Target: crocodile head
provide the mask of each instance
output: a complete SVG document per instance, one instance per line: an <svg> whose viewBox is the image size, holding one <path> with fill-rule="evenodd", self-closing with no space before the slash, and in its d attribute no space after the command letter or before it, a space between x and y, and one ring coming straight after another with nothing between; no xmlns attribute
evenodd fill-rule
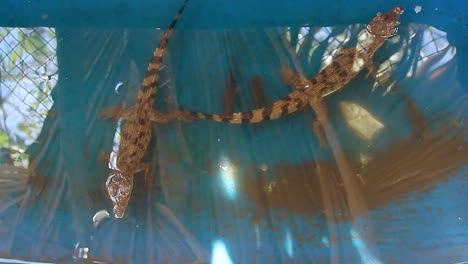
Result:
<svg viewBox="0 0 468 264"><path fill-rule="evenodd" d="M368 32L372 34L375 37L388 38L396 34L398 23L399 25L399 18L401 14L402 14L404 10L401 6L397 6L386 13L380 13L368 24L367 28Z"/></svg>
<svg viewBox="0 0 468 264"><path fill-rule="evenodd" d="M106 183L106 188L113 205L113 213L115 218L121 218L124 216L131 194L133 186L133 177L126 177L121 171L115 170L109 174Z"/></svg>

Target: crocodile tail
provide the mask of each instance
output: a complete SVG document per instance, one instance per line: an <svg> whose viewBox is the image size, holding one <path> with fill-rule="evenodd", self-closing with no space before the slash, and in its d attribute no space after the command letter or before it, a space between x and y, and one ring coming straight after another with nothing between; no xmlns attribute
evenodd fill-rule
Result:
<svg viewBox="0 0 468 264"><path fill-rule="evenodd" d="M308 102L308 97L304 94L297 96L299 93L295 92L295 96L290 95L268 106L245 112L237 112L229 115L211 114L201 112L185 110L180 110L193 119L200 119L234 124L257 123L269 120L274 120L286 115L291 114L307 106Z"/></svg>
<svg viewBox="0 0 468 264"><path fill-rule="evenodd" d="M153 97L156 92L155 86L159 78L159 70L161 69L163 58L166 52L167 46L170 38L173 32L173 30L183 11L185 7L189 0L185 0L175 16L172 21L170 25L161 39L157 48L154 52L150 62L147 67L147 71L140 90L137 98L142 101L146 97Z"/></svg>

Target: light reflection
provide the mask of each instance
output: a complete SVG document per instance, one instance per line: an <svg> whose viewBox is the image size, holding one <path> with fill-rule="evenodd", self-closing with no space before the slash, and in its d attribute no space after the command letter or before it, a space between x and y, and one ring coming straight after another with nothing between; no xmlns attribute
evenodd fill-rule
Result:
<svg viewBox="0 0 468 264"><path fill-rule="evenodd" d="M225 193L229 199L233 200L237 197L236 178L235 169L230 160L226 158L222 158L220 163L218 167L219 167L219 174Z"/></svg>
<svg viewBox="0 0 468 264"><path fill-rule="evenodd" d="M340 107L345 119L347 123L357 134L368 142L372 141L374 136L384 128L383 122L381 122L363 107L357 104L348 102L340 102Z"/></svg>
<svg viewBox="0 0 468 264"><path fill-rule="evenodd" d="M0 263L16 263L20 264L18 263L25 264L53 264L49 262L40 262L24 261L16 259L10 259L0 258Z"/></svg>
<svg viewBox="0 0 468 264"><path fill-rule="evenodd" d="M330 246L328 238L324 236L322 236L321 241L326 247L329 247Z"/></svg>
<svg viewBox="0 0 468 264"><path fill-rule="evenodd" d="M312 46L309 51L307 59L307 62L310 63L312 59L312 57L315 51L319 45L319 43L317 41L313 40L312 42Z"/></svg>
<svg viewBox="0 0 468 264"><path fill-rule="evenodd" d="M75 245L75 251L74 249L73 259L87 259L88 257L89 248L87 247L81 247L79 242L78 241Z"/></svg>
<svg viewBox="0 0 468 264"><path fill-rule="evenodd" d="M333 56L330 54L326 55L325 54L322 64L322 69L328 65L331 64L332 60L333 62Z"/></svg>
<svg viewBox="0 0 468 264"><path fill-rule="evenodd" d="M364 65L364 60L360 58L356 58L353 63L352 70L355 72L359 72L361 70Z"/></svg>
<svg viewBox="0 0 468 264"><path fill-rule="evenodd" d="M224 242L220 240L216 240L213 244L212 256L211 261L212 264L232 264L232 261L226 248Z"/></svg>
<svg viewBox="0 0 468 264"><path fill-rule="evenodd" d="M309 35L309 27L301 27L298 34L298 41L296 45L296 53L299 53L300 49L301 48L303 43L306 36Z"/></svg>
<svg viewBox="0 0 468 264"><path fill-rule="evenodd" d="M96 227L98 226L101 221L107 218L110 218L110 215L108 211L104 209L95 213L95 214L92 218L93 226Z"/></svg>
<svg viewBox="0 0 468 264"><path fill-rule="evenodd" d="M455 46L451 46L447 38L447 33L430 26L427 26L422 33L423 37L421 48L419 51L419 60L416 65L412 64L406 75L407 78L413 77L414 74L418 75L430 73L431 79L433 71L434 73L441 67L455 58L457 51ZM413 26L409 28L411 37L414 37L417 31ZM403 50L406 47L402 47Z"/></svg>
<svg viewBox="0 0 468 264"><path fill-rule="evenodd" d="M267 172L269 168L267 164L261 164L259 167L259 169L263 172Z"/></svg>
<svg viewBox="0 0 468 264"><path fill-rule="evenodd" d="M114 89L115 93L118 94L119 94L119 89L123 84L123 82L118 82Z"/></svg>
<svg viewBox="0 0 468 264"><path fill-rule="evenodd" d="M449 47L449 52L447 52L444 54L439 52L438 54L442 54L443 55L441 58L431 65L431 66L428 70L429 72L433 72L437 70L444 65L449 62L453 60L456 54L456 47Z"/></svg>
<svg viewBox="0 0 468 264"><path fill-rule="evenodd" d="M370 44L374 42L374 36L367 31L369 30L363 29L358 35L358 43L356 48L360 51L364 49L365 51Z"/></svg>
<svg viewBox="0 0 468 264"><path fill-rule="evenodd" d="M310 30L310 28L308 27L301 27L299 31L299 34L303 36L308 35Z"/></svg>
<svg viewBox="0 0 468 264"><path fill-rule="evenodd" d="M261 247L261 235L260 230L258 225L255 225L255 229L256 245L257 249Z"/></svg>
<svg viewBox="0 0 468 264"><path fill-rule="evenodd" d="M289 27L287 27L286 34L286 38L288 42L291 42L291 28Z"/></svg>
<svg viewBox="0 0 468 264"><path fill-rule="evenodd" d="M291 257L293 256L293 244L291 235L290 231L287 231L286 233L285 242L284 240L284 245L286 252L290 258Z"/></svg>
<svg viewBox="0 0 468 264"><path fill-rule="evenodd" d="M352 229L351 228L350 233L352 237L352 244L354 245L358 252L360 256L363 263L367 263L378 264L382 263L379 259L374 256L372 252L370 252L370 251L366 244L362 239L358 232L357 232Z"/></svg>
<svg viewBox="0 0 468 264"><path fill-rule="evenodd" d="M120 133L121 133L122 124L122 120L120 119L119 118L117 125L116 131L114 135L113 148L111 153L110 154L109 158L108 167L113 170L117 170L117 154L119 150L121 137Z"/></svg>
<svg viewBox="0 0 468 264"><path fill-rule="evenodd" d="M393 65L397 65L402 59L405 52L405 49L401 49L392 55L386 60L381 64L378 66L376 76L373 76L379 80L389 80L390 78L390 74L392 73L393 69ZM384 93L384 95L388 93L391 89L393 85L389 85ZM376 81L373 86L373 90L378 87L379 87L379 85ZM392 39L395 38L394 36Z"/></svg>
<svg viewBox="0 0 468 264"><path fill-rule="evenodd" d="M275 181L271 181L268 185L264 187L264 191L268 193L272 193L274 190L277 184L277 182Z"/></svg>
<svg viewBox="0 0 468 264"><path fill-rule="evenodd" d="M339 48L349 41L351 36L350 29L350 27L346 29L341 33L335 36L334 36L328 40L328 46L324 54L323 59L322 66L321 64L322 69L331 63L337 52Z"/></svg>
<svg viewBox="0 0 468 264"><path fill-rule="evenodd" d="M359 156L360 161L362 166L365 166L370 162L371 158L368 154L360 153Z"/></svg>
<svg viewBox="0 0 468 264"><path fill-rule="evenodd" d="M417 13L421 12L422 10L422 6L418 5L417 4L414 8L414 12Z"/></svg>
<svg viewBox="0 0 468 264"><path fill-rule="evenodd" d="M421 57L424 57L432 55L438 53L449 46L449 43L447 39L447 33L430 26L429 26L424 30L423 34L420 53Z"/></svg>
<svg viewBox="0 0 468 264"><path fill-rule="evenodd" d="M313 38L320 42L321 42L328 38L331 33L331 28L329 27L323 27L317 31L314 35Z"/></svg>

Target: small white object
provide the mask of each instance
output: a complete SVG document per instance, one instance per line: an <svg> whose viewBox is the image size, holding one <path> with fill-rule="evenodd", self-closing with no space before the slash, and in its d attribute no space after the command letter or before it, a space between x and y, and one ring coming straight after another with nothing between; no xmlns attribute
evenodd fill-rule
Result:
<svg viewBox="0 0 468 264"><path fill-rule="evenodd" d="M107 210L103 209L95 213L95 214L92 219L93 223L95 227L104 219L109 218L110 216L109 212Z"/></svg>
<svg viewBox="0 0 468 264"><path fill-rule="evenodd" d="M73 255L73 259L87 259L88 257L89 248L87 247L80 247L80 243L79 242L75 244L75 250Z"/></svg>
<svg viewBox="0 0 468 264"><path fill-rule="evenodd" d="M123 84L123 82L118 82L114 89L117 95L118 93L119 95L119 89Z"/></svg>
<svg viewBox="0 0 468 264"><path fill-rule="evenodd" d="M417 4L414 8L415 13L417 13L421 12L422 8L422 6L418 5Z"/></svg>

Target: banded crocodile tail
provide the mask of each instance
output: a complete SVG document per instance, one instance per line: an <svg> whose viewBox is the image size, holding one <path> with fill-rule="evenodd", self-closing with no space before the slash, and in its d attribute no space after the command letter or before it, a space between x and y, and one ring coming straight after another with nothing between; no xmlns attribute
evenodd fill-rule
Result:
<svg viewBox="0 0 468 264"><path fill-rule="evenodd" d="M300 91L294 91L287 96L279 100L268 106L244 112L238 112L228 115L214 114L210 114L202 112L191 111L183 109L179 110L183 116L189 116L193 119L200 119L234 124L257 123L265 121L278 119L286 115L291 114L303 108L308 105L308 98L306 94Z"/></svg>
<svg viewBox="0 0 468 264"><path fill-rule="evenodd" d="M159 79L159 72L161 68L164 56L167 50L167 46L174 29L179 19L189 0L184 0L184 1L177 12L162 38L160 39L158 47L154 51L151 59L147 67L147 71L137 96L137 101L140 102L147 100L153 100L156 93L156 89L155 86Z"/></svg>

